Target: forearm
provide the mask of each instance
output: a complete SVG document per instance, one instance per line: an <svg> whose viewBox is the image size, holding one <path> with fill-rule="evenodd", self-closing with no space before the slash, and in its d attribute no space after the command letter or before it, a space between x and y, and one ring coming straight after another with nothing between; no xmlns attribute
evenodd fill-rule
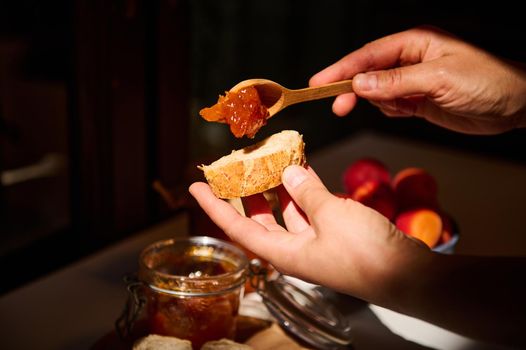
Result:
<svg viewBox="0 0 526 350"><path fill-rule="evenodd" d="M415 268L412 275L401 281L406 293L398 298L399 304L391 306L401 312L425 320L442 327L473 338L491 342L512 345L526 345L526 287L524 281L526 274L526 258L473 257L467 256L433 254L432 258L426 260L422 265Z"/></svg>

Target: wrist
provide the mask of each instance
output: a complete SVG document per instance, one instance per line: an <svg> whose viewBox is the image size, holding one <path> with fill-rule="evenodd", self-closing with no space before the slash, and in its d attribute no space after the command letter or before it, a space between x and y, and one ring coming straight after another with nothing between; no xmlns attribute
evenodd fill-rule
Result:
<svg viewBox="0 0 526 350"><path fill-rule="evenodd" d="M396 265L397 271L391 277L386 284L384 291L383 298L379 301L379 305L406 314L413 314L415 309L429 302L427 298L429 291L433 290L439 274L438 268L442 265L437 261L441 259L441 254L434 252L422 243L411 242L405 249L399 253L401 257L400 261Z"/></svg>

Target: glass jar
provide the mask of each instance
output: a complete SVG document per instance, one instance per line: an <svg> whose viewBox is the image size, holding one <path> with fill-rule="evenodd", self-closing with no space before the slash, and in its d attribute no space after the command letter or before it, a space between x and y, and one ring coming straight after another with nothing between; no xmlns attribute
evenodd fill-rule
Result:
<svg viewBox="0 0 526 350"><path fill-rule="evenodd" d="M317 349L333 349L348 348L352 341L351 329L347 319L322 294L306 291L276 272L272 278L266 265L255 259L249 263L247 256L243 251L231 243L207 236L194 236L187 238L165 240L148 245L140 254L138 275L127 281L129 295L124 312L116 323L116 329L121 339L130 346L137 338L151 334L165 335L190 340L194 349L198 349L207 341L225 338L235 339L236 321L246 283L251 285L278 324L304 342L312 345Z"/></svg>
<svg viewBox="0 0 526 350"><path fill-rule="evenodd" d="M120 318L120 332L123 337L137 337L149 334L168 335L192 341L194 349L199 349L206 341L227 338L233 339L236 331L236 318L244 289L248 260L245 254L238 248L224 241L209 237L199 236L195 237L165 240L149 245L140 253L138 279L129 282L128 287L132 297L128 304L124 319Z"/></svg>

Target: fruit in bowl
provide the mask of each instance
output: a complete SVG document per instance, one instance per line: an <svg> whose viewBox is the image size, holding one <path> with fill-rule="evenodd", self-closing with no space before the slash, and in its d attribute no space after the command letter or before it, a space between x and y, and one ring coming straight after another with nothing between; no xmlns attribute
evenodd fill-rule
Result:
<svg viewBox="0 0 526 350"><path fill-rule="evenodd" d="M394 191L400 208L403 209L419 206L429 207L434 208L438 208L438 199L437 195L438 191L438 186L434 177L428 172L425 169L413 167L408 167L398 172L393 178L392 185Z"/></svg>
<svg viewBox="0 0 526 350"><path fill-rule="evenodd" d="M436 246L441 237L443 229L443 225L441 217L436 211L424 207L420 208L412 209L400 212L396 217L395 224L400 230L408 235L419 239L425 243L430 247Z"/></svg>
<svg viewBox="0 0 526 350"><path fill-rule="evenodd" d="M363 158L354 162L347 167L343 175L343 182L346 193L351 194L359 187L367 181L376 181L380 183L390 184L391 179L389 170L387 168L383 163L376 159L372 158Z"/></svg>
<svg viewBox="0 0 526 350"><path fill-rule="evenodd" d="M458 240L458 231L454 222L450 215L441 209L438 198L438 184L433 175L423 168L409 167L400 170L392 176L386 165L377 159L368 157L360 159L352 163L345 169L342 179L345 193L337 193L341 197L350 198L374 209L389 219L404 233L420 240L437 252L452 253L455 245Z"/></svg>
<svg viewBox="0 0 526 350"><path fill-rule="evenodd" d="M351 198L378 211L379 212L390 220L395 218L397 208L395 194L389 184L376 180L368 180L356 188L351 194Z"/></svg>

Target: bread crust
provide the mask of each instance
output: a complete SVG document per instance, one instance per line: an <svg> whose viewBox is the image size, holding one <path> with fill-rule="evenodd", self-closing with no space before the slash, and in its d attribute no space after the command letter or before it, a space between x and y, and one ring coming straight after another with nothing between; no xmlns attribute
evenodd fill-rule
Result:
<svg viewBox="0 0 526 350"><path fill-rule="evenodd" d="M204 173L206 179L212 190L217 197L226 199L230 199L249 196L257 193L261 193L282 184L281 178L283 171L288 165L299 165L304 166L306 159L304 151L305 147L302 137L299 133L295 132L290 136L296 138L289 144L280 145L272 153L257 155L257 146L271 139L274 135L253 146L250 146L243 149L248 153L254 152L254 157L241 159L234 158L234 151L231 155L223 157L220 166L215 162L207 166L203 164L200 168ZM255 152L250 150L255 148Z"/></svg>
<svg viewBox="0 0 526 350"><path fill-rule="evenodd" d="M133 345L133 350L192 350L192 343L188 340L184 340L179 338L168 336L164 336L153 334L147 336L137 340Z"/></svg>

